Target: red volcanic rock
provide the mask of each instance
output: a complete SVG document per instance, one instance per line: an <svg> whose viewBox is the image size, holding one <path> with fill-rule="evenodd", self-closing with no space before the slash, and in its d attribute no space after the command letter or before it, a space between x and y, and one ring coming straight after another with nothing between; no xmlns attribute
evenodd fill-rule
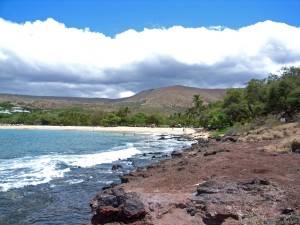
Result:
<svg viewBox="0 0 300 225"><path fill-rule="evenodd" d="M132 192L134 193L126 193L125 196L122 206L122 213L124 216L125 217L129 219L142 217L146 215L146 211L144 205L140 200L137 194L138 193Z"/></svg>
<svg viewBox="0 0 300 225"><path fill-rule="evenodd" d="M108 224L161 225L178 224L199 225L216 224L220 225L247 224L300 224L300 154L268 152L262 150L267 146L277 144L280 140L264 140L256 142L235 142L235 139L219 140L212 139L207 142L200 140L189 149L175 154L172 158L147 166L147 171L136 171L124 176L124 182L117 187L110 188L98 194L92 202L91 206L95 213L92 220L92 224Z"/></svg>
<svg viewBox="0 0 300 225"><path fill-rule="evenodd" d="M94 213L92 220L91 219L92 224L102 224L116 222L129 222L133 220L145 218L146 212L144 205L139 198L139 196L134 192L126 193L122 188L118 187L113 188L105 190L99 194L91 201L90 205Z"/></svg>
<svg viewBox="0 0 300 225"><path fill-rule="evenodd" d="M120 211L120 209L110 206L103 206L105 207L100 207L98 211L98 213L103 214L101 215L106 216L108 217L117 215Z"/></svg>

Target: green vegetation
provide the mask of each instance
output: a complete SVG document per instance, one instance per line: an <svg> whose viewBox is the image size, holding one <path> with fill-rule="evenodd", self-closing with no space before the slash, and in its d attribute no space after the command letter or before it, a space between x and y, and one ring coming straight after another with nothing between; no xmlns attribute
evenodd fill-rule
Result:
<svg viewBox="0 0 300 225"><path fill-rule="evenodd" d="M209 136L214 137L216 137L221 135L225 135L223 134L227 133L227 131L232 127L224 127L222 128L221 128L210 134L212 135Z"/></svg>
<svg viewBox="0 0 300 225"><path fill-rule="evenodd" d="M187 123L190 123L195 126L202 126L208 129L218 129L234 125L241 125L249 124L249 130L253 129L250 126L254 126L265 123L267 119L272 115L276 115L278 117L284 117L288 120L293 119L293 116L300 111L300 68L294 67L283 67L281 70L279 75L272 74L266 79L253 79L249 81L244 89L228 89L227 94L223 100L204 106L199 99L199 96L195 96L194 102L194 106L186 110ZM237 126L234 128L238 130Z"/></svg>
<svg viewBox="0 0 300 225"><path fill-rule="evenodd" d="M67 108L52 110L28 109L31 113L20 113L4 114L0 114L0 124L15 124L38 125L43 125L82 126L147 126L151 125L162 126L171 124L171 119L164 115L157 113L146 113L140 112L136 113L132 113L128 107L124 107L120 108L115 112L105 112L100 110L90 111L84 110L80 108L76 107Z"/></svg>
<svg viewBox="0 0 300 225"><path fill-rule="evenodd" d="M46 125L57 125L96 126L147 126L151 125L162 126L184 126L203 127L207 129L218 129L220 133L214 133L217 135L226 132L236 133L239 128L239 125L246 129L244 125L246 124L250 131L256 124L265 123L267 118L273 115L287 118L289 121L294 115L300 111L300 68L294 67L283 67L278 75L273 73L266 79L253 79L248 82L245 88L241 89L228 89L227 94L224 99L216 102L205 105L199 95L195 95L193 99L193 105L184 112L178 112L168 116L164 112L156 113L136 111L136 107L131 108L124 106L113 112L108 112L100 108L92 109L84 109L78 106L47 110L32 108L29 105L25 106L20 103L18 103L31 112L29 113L0 114L0 123L5 124L23 124ZM11 109L14 105L7 101L5 102L0 102L1 109ZM235 128L227 128L235 125Z"/></svg>
<svg viewBox="0 0 300 225"><path fill-rule="evenodd" d="M9 102L5 101L7 102L0 102L0 108L7 109L9 109L14 106Z"/></svg>

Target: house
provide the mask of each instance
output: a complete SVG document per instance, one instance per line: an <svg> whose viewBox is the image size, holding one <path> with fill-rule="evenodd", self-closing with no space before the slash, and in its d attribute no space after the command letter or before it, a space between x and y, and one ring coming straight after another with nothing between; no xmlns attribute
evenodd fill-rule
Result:
<svg viewBox="0 0 300 225"><path fill-rule="evenodd" d="M10 110L0 110L0 114L12 114L8 111Z"/></svg>
<svg viewBox="0 0 300 225"><path fill-rule="evenodd" d="M11 109L11 113L30 113L30 111L26 110L21 107L12 107Z"/></svg>

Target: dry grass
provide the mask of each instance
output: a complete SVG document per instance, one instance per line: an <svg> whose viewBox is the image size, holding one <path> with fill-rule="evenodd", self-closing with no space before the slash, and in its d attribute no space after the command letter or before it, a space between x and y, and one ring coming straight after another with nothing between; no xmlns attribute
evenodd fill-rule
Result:
<svg viewBox="0 0 300 225"><path fill-rule="evenodd" d="M300 124L298 123L290 123L271 128L269 127L262 127L258 129L249 132L247 133L249 134L239 138L240 143L241 142L256 142L264 140L282 140L277 144L275 144L265 147L264 151L265 150L271 152L289 152L294 151L298 149L300 149Z"/></svg>
<svg viewBox="0 0 300 225"><path fill-rule="evenodd" d="M271 131L262 134L262 140L272 140L281 139L285 137L284 132L277 130L269 130Z"/></svg>
<svg viewBox="0 0 300 225"><path fill-rule="evenodd" d="M286 124L274 127L263 127L247 132L249 133L242 138L241 137L240 141L254 141L267 140L271 140L282 139L287 137L300 135L300 127L299 123L288 123L290 124Z"/></svg>
<svg viewBox="0 0 300 225"><path fill-rule="evenodd" d="M263 140L271 140L282 139L285 137L289 136L291 135L286 135L286 132L277 130L268 129L264 128L261 128L243 137L239 138L239 141L242 142L257 142Z"/></svg>
<svg viewBox="0 0 300 225"><path fill-rule="evenodd" d="M270 145L265 147L264 150L268 152L276 152L283 153L290 152L294 152L298 149L300 149L300 137L291 137L287 139L282 141L279 143L274 145Z"/></svg>
<svg viewBox="0 0 300 225"><path fill-rule="evenodd" d="M248 135L244 137L241 137L237 140L240 142L251 142L249 143L257 142L262 140L262 137L259 135Z"/></svg>

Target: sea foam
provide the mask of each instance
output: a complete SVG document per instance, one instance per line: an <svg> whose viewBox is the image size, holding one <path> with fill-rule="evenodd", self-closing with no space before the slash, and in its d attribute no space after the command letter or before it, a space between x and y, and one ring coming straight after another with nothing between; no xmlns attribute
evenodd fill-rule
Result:
<svg viewBox="0 0 300 225"><path fill-rule="evenodd" d="M90 167L104 163L110 163L114 161L125 159L137 154L142 153L137 148L132 147L134 145L128 144L125 149L117 150L112 150L110 151L92 154L78 155L60 155L56 154L52 155L47 155L32 157L26 157L7 160L0 160L0 191L6 191L10 189L19 188L30 185L36 185L50 182L51 180L62 177L74 167Z"/></svg>

